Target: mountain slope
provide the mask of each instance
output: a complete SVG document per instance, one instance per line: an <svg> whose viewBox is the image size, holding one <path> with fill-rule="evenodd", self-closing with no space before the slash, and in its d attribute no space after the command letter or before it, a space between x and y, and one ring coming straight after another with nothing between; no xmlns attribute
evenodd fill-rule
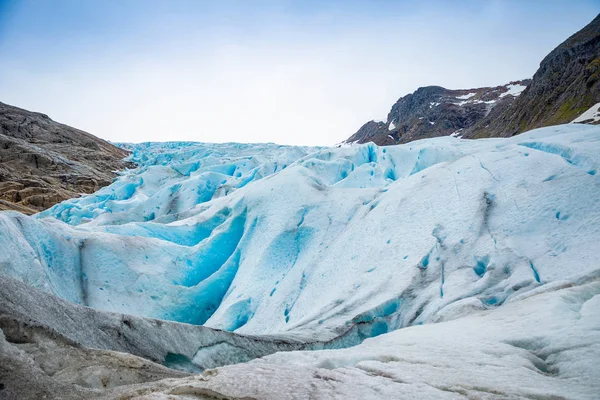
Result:
<svg viewBox="0 0 600 400"><path fill-rule="evenodd" d="M128 153L90 134L53 121L48 116L0 103L0 210L11 209L29 214L40 211L69 198L78 197L82 193L91 193L109 184L116 175L115 171L121 170L131 165L122 160Z"/></svg>
<svg viewBox="0 0 600 400"><path fill-rule="evenodd" d="M373 142L379 145L391 145L426 138L451 135L465 138L508 137L536 128L572 122L585 113L591 117L577 122L594 123L600 121L600 47L600 14L592 22L569 38L546 56L532 79L512 82L506 85L493 88L481 88L465 90L450 90L437 86L422 87L413 93L400 98L393 106L385 122L369 121L344 142L349 143L364 143Z"/></svg>
<svg viewBox="0 0 600 400"><path fill-rule="evenodd" d="M349 143L364 143L373 142L379 145L391 145L399 143L405 143L419 139L451 135L460 136L467 130L486 117L496 115L511 105L525 87L529 84L530 80L520 80L502 86L457 90L452 90L437 86L421 87L414 92L399 99L392 107L386 122L369 121L345 142Z"/></svg>
<svg viewBox="0 0 600 400"><path fill-rule="evenodd" d="M571 122L592 107L600 102L600 14L594 20L581 30L570 37L545 57L530 84L514 103L498 115L492 115L482 120L465 133L464 138L495 137L507 137L540 127Z"/></svg>

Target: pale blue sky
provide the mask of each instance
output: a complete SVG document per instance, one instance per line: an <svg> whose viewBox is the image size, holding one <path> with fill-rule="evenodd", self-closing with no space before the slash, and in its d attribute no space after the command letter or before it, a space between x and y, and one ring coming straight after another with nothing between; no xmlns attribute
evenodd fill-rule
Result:
<svg viewBox="0 0 600 400"><path fill-rule="evenodd" d="M384 119L396 99L425 85L465 88L499 84L532 76L544 55L594 18L600 11L600 0L542 1L479 0L475 1L277 1L35 0L0 0L0 101L48 114L54 119L113 141L183 140L260 142L267 141L290 144L332 144L347 138L369 119Z"/></svg>

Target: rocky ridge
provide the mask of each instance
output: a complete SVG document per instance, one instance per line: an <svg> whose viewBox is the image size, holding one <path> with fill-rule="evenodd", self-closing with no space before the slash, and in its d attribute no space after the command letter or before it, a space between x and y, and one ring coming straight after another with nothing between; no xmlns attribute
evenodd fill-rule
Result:
<svg viewBox="0 0 600 400"><path fill-rule="evenodd" d="M600 14L581 30L570 37L544 58L533 78L512 82L503 86L458 90L451 90L438 86L421 87L413 93L400 98L392 107L385 122L369 121L344 142L349 143L364 143L373 142L379 145L392 145L420 139L442 136L453 136L467 138L496 137L509 137L536 128L573 122L590 123L595 124L600 122L600 68ZM590 114L590 118L578 120L582 114Z"/></svg>
<svg viewBox="0 0 600 400"><path fill-rule="evenodd" d="M531 82L510 108L504 109L499 115L491 115L481 120L466 133L464 137L469 138L492 137L508 137L540 127L568 123L573 121L592 107L599 108L600 98L600 14L594 20L581 30L570 37L543 59ZM585 122L597 123L595 120Z"/></svg>
<svg viewBox="0 0 600 400"><path fill-rule="evenodd" d="M122 160L127 156L128 152L88 133L53 121L47 115L26 110L0 103L0 210L14 210L27 214L33 214L69 198L79 197L81 193L92 193L109 184L116 175L115 171L122 170L132 165Z"/></svg>
<svg viewBox="0 0 600 400"><path fill-rule="evenodd" d="M358 130L347 142L367 143L371 141L379 145L392 145L425 138L444 136L461 136L464 132L489 115L493 116L510 106L531 81L526 79L512 82L502 86L452 90L437 86L421 87L413 93L400 98L392 107L385 122L369 121Z"/></svg>

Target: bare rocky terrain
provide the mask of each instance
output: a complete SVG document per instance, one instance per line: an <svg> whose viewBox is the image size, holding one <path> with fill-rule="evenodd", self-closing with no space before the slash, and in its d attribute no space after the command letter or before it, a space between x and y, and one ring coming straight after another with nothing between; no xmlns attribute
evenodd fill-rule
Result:
<svg viewBox="0 0 600 400"><path fill-rule="evenodd" d="M130 164L122 160L128 155L126 151L88 133L56 122L44 114L24 110L0 102L0 210L14 210L27 214L33 214L69 198L78 197L83 193L92 193L111 183L117 171L127 168Z"/></svg>

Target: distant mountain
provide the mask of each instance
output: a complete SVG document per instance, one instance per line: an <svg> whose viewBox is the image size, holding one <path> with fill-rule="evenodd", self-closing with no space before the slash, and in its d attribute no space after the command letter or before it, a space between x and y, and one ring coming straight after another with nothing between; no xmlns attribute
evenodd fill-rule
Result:
<svg viewBox="0 0 600 400"><path fill-rule="evenodd" d="M114 171L125 169L129 164L121 160L129 153L103 140L83 131L53 121L46 115L21 109L0 102L0 210L15 210L29 214L43 210L66 199L78 197L83 193L91 193L109 184L116 175Z"/></svg>
<svg viewBox="0 0 600 400"><path fill-rule="evenodd" d="M600 123L600 28L600 14L588 25L561 44L543 60L533 79L514 81L502 86L471 89L451 90L436 86L421 87L413 93L400 98L392 107L385 122L370 121L363 125L356 133L346 140L347 143L362 143L373 142L379 145L391 145L426 138L451 135L467 138L492 137L506 137L540 127L571 122Z"/></svg>
<svg viewBox="0 0 600 400"><path fill-rule="evenodd" d="M579 116L593 107L600 108L600 56L600 14L592 22L561 44L543 59L529 86L511 107L496 115L492 115L482 120L463 136L468 138L489 137L507 137L540 127L571 122Z"/></svg>
<svg viewBox="0 0 600 400"><path fill-rule="evenodd" d="M393 105L386 122L369 121L346 141L364 143L371 141L379 145L388 145L413 141L418 139L451 135L460 136L463 131L473 126L496 109L506 109L530 82L528 79L509 83L503 86L456 90L452 90L437 86L421 87L413 93L401 98Z"/></svg>

